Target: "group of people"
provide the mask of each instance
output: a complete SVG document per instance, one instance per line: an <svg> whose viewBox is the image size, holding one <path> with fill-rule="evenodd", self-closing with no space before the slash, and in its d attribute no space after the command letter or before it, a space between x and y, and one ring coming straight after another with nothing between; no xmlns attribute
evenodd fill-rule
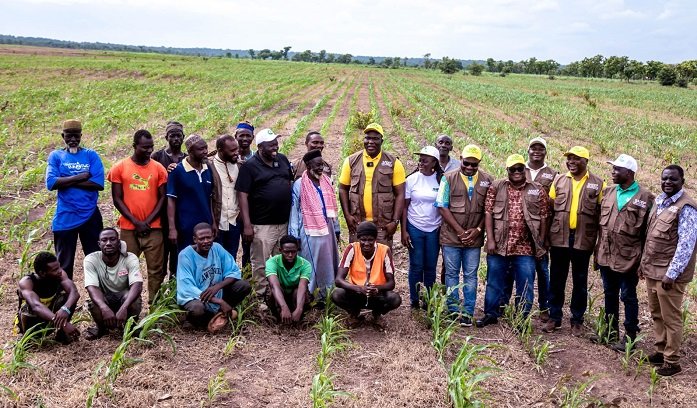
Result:
<svg viewBox="0 0 697 408"><path fill-rule="evenodd" d="M459 158L452 157L453 139L444 134L418 152L418 166L409 176L398 157L382 150L384 131L376 122L364 128L364 149L346 157L335 181L332 167L322 156L325 141L318 131L306 135L307 153L292 162L279 151L278 135L269 129L257 130L248 122L240 122L233 133L218 137L211 155L204 137L194 134L186 137L181 123L168 122L165 131L166 147L154 153L154 137L144 128L134 133L132 155L117 162L108 172L113 203L120 214L117 228L104 228L97 198L105 183L104 167L97 152L81 146L82 123L74 119L63 122L64 148L53 151L47 160L46 187L57 192L57 205L52 226L56 256L45 251L36 256L33 273L20 280L17 326L20 332L39 322L55 325L60 340L70 342L80 334L69 322L79 297L72 279L78 237L84 252L84 284L91 300L86 303L95 323L84 337L95 340L141 312L143 279L138 262L142 253L146 261L148 302L153 301L168 273L176 279L177 300L192 325L216 330L215 321L233 316L235 308L253 289L280 323L300 322L312 299L320 307L328 296L357 324L369 309L378 325L381 316L400 306L401 298L395 289L392 241L401 223L401 241L409 253L409 296L412 309L423 308L419 291L435 284L438 254L442 253L441 279L447 288L449 315L463 326L496 324L515 289L515 307L526 317L533 308L535 280L543 331L551 332L561 327L567 279L571 269L571 334L582 337L588 294L588 274L591 255L604 283L605 315L612 347L621 351L639 332L637 290L639 279L645 279L656 338L656 352L648 358L662 376L680 372L679 357L682 338L681 301L695 268L696 204L683 190L684 172L678 165L666 166L661 175L662 194L656 197L636 182L637 160L625 154L608 163L614 185L608 188L601 177L588 171L589 150L577 145L565 152L567 173L560 173L546 165L547 143L541 136L530 140L526 158L514 153L504 161L508 177L497 180L480 168L483 152L477 145L465 145ZM481 248L485 248L487 273L483 315L474 319ZM339 205L348 229L349 243L340 254ZM251 264L251 283L244 280L236 259L241 245L241 265ZM619 337L619 299L624 303L624 337Z"/></svg>

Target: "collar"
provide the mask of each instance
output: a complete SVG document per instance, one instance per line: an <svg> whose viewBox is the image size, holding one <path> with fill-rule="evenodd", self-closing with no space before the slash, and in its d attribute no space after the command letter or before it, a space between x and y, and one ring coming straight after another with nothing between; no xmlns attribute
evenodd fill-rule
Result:
<svg viewBox="0 0 697 408"><path fill-rule="evenodd" d="M213 158L214 162L227 166L229 165L232 166L237 163L233 163L224 161L216 154Z"/></svg>
<svg viewBox="0 0 697 408"><path fill-rule="evenodd" d="M380 152L375 158L371 158L368 154L366 150L364 148L363 153L363 158L364 160L373 161L379 161L382 155L382 149Z"/></svg>
<svg viewBox="0 0 697 408"><path fill-rule="evenodd" d="M589 177L589 171L587 171L585 175L580 179L582 180L578 180L579 182L587 180ZM571 181L576 181L573 177L569 170L565 175L570 178L573 180Z"/></svg>
<svg viewBox="0 0 697 408"><path fill-rule="evenodd" d="M627 189L623 189L619 184L616 186L618 191L622 192L626 192L636 190L639 188L637 181L634 181Z"/></svg>
<svg viewBox="0 0 697 408"><path fill-rule="evenodd" d="M187 159L183 160L182 159L182 163L185 171L188 172L192 171L196 171L196 169L192 166L191 166ZM202 164L202 172L208 169L208 167L206 163L204 161Z"/></svg>
<svg viewBox="0 0 697 408"><path fill-rule="evenodd" d="M546 163L542 164L544 165L538 169L533 169L529 166L529 162L528 161L525 165L527 169L535 171L540 171L546 168L547 167Z"/></svg>
<svg viewBox="0 0 697 408"><path fill-rule="evenodd" d="M666 206L674 203L683 195L684 191L684 189L682 189L679 191L671 197L667 197L666 193L661 193L656 199L657 204L660 205Z"/></svg>

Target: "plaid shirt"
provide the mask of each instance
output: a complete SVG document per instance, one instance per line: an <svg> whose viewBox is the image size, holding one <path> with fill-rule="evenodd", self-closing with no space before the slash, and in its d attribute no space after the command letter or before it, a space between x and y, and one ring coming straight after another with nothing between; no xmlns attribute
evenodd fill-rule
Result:
<svg viewBox="0 0 697 408"><path fill-rule="evenodd" d="M682 274L690 260L697 240L697 209L685 204L682 209L678 217L678 239L677 248L675 253L666 273L667 278L675 280ZM664 192L656 198L656 207L657 215L667 208L675 203L683 194L685 190L681 190L669 198Z"/></svg>

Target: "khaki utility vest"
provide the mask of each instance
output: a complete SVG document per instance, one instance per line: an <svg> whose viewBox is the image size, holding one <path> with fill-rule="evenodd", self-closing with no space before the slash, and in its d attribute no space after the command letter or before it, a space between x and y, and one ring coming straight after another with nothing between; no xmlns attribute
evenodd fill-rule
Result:
<svg viewBox="0 0 697 408"><path fill-rule="evenodd" d="M532 240L531 244L535 256L540 257L546 252L541 238L541 222L540 205L547 205L546 201L540 202L540 190L544 188L541 184L533 182L526 182L522 190L522 202L524 218ZM509 229L508 217L509 213L508 202L508 188L510 181L506 179L493 182L492 187L496 192L496 197L492 211L492 215L494 227L494 239L496 243L496 254L504 256L507 256L507 245Z"/></svg>
<svg viewBox="0 0 697 408"><path fill-rule="evenodd" d="M457 222L463 229L468 229L475 228L482 224L484 216L484 210L487 191L493 180L490 175L478 169L477 180L474 189L472 200L469 199L467 187L462 179L460 169L458 169L444 174L443 178L448 181L450 197L449 204L449 209ZM464 247L455 230L449 226L447 222L443 222L440 231L440 241L442 245L457 247ZM482 247L484 243L484 235L482 232L471 247Z"/></svg>
<svg viewBox="0 0 697 408"><path fill-rule="evenodd" d="M574 249L592 251L596 243L599 217L600 213L598 200L603 184L603 180L589 172L588 177L581 189L579 200L577 216L577 224L575 234ZM569 218L572 196L572 180L565 174L558 174L553 183L555 185L556 197L553 201L553 214L549 237L551 246L568 248L570 235Z"/></svg>
<svg viewBox="0 0 697 408"><path fill-rule="evenodd" d="M604 191L601 206L598 241L595 251L595 259L598 264L609 268L613 271L624 273L628 272L635 273L641 261L642 248L649 216L655 197L652 193L640 186L639 190L625 205L622 210L618 211L617 200L617 186L610 186Z"/></svg>
<svg viewBox="0 0 697 408"><path fill-rule="evenodd" d="M391 221L397 218L401 218L401 214L397 215L394 214L394 207L395 197L392 182L396 157L382 150L382 155L374 171L372 181L372 193L373 221L379 228L383 228ZM360 220L365 220L366 218L363 200L363 196L365 188L365 180L364 165L362 160L363 156L363 150L353 154L348 158L350 169L349 208L351 215Z"/></svg>
<svg viewBox="0 0 697 408"><path fill-rule="evenodd" d="M534 180L532 179L530 169L526 167L525 170L525 174L527 182L536 182L542 185L547 193L549 193L552 184L558 172L554 170L548 166L546 166L538 172Z"/></svg>
<svg viewBox="0 0 697 408"><path fill-rule="evenodd" d="M676 251L678 239L678 228L679 214L685 205L689 205L697 209L697 203L683 191L682 196L672 205L664 209L659 216L656 212L657 204L653 207L649 217L646 240L640 266L643 273L646 277L656 280L662 280L666 273ZM685 269L675 282L686 283L693 279L695 268L695 258L697 251L697 245Z"/></svg>

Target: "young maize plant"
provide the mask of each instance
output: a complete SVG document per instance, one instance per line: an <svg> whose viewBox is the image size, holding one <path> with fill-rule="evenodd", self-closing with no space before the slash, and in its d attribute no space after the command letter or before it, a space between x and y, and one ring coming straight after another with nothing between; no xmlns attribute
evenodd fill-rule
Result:
<svg viewBox="0 0 697 408"><path fill-rule="evenodd" d="M53 327L47 327L41 328L37 325L30 328L16 341L14 343L12 347L12 356L10 361L7 365L6 369L11 376L16 375L20 370L25 368L34 370L35 366L27 362L29 355L29 350L34 347L39 348L47 339L47 335L55 330Z"/></svg>
<svg viewBox="0 0 697 408"><path fill-rule="evenodd" d="M543 366L546 361L550 351L553 346L549 341L542 339L542 336L532 337L532 323L533 313L525 314L520 307L516 307L509 304L504 308L504 320L508 323L519 340L527 350L529 354L534 361L536 370L541 371Z"/></svg>
<svg viewBox="0 0 697 408"><path fill-rule="evenodd" d="M595 406L599 401L590 395L594 383L598 378L594 376L590 377L587 381L577 383L574 387L569 387L566 385L572 378L568 375L563 375L558 381L554 388L551 389L550 396L558 391L560 394L557 398L557 406L567 408L585 408Z"/></svg>
<svg viewBox="0 0 697 408"><path fill-rule="evenodd" d="M208 383L207 388L207 400L201 402L201 406L211 407L216 401L220 397L233 392L233 390L225 376L226 374L226 368L219 368L215 376L211 377Z"/></svg>
<svg viewBox="0 0 697 408"><path fill-rule="evenodd" d="M244 339L242 331L246 325L255 325L258 323L249 317L256 307L258 302L256 296L252 295L246 297L241 303L236 306L237 317L234 319L230 319L232 331L231 335L226 344L223 351L224 356L229 356L237 347L239 345L243 343Z"/></svg>
<svg viewBox="0 0 697 408"><path fill-rule="evenodd" d="M605 345L610 344L617 339L617 334L614 328L614 316L610 316L610 321L606 320L604 307L600 307L597 315L595 319L595 333L598 338L599 344L603 344Z"/></svg>
<svg viewBox="0 0 697 408"><path fill-rule="evenodd" d="M625 352L621 355L621 363L626 375L630 375L630 370L629 370L631 362L633 361L637 362L637 366L641 365L646 358L643 351L637 347L634 347L646 336L642 334L643 335L636 336L634 339L626 338L625 348Z"/></svg>
<svg viewBox="0 0 697 408"><path fill-rule="evenodd" d="M447 304L449 295L455 290L459 290L461 285L449 288L446 291L443 285L439 283L435 283L431 289L422 288L420 293L423 301L426 305L426 314L432 333L432 339L431 343L437 352L439 362L444 365L444 354L452 340L452 336L456 331L458 324L457 319L449 315Z"/></svg>
<svg viewBox="0 0 697 408"><path fill-rule="evenodd" d="M494 375L498 369L495 365L495 361L491 358L481 354L489 348L485 345L475 345L470 342L471 337L468 336L463 343L455 359L452 363L447 374L447 388L453 408L458 408L481 407L485 404L479 399L485 397L486 393L481 384L484 380ZM483 362L491 363L482 365Z"/></svg>

